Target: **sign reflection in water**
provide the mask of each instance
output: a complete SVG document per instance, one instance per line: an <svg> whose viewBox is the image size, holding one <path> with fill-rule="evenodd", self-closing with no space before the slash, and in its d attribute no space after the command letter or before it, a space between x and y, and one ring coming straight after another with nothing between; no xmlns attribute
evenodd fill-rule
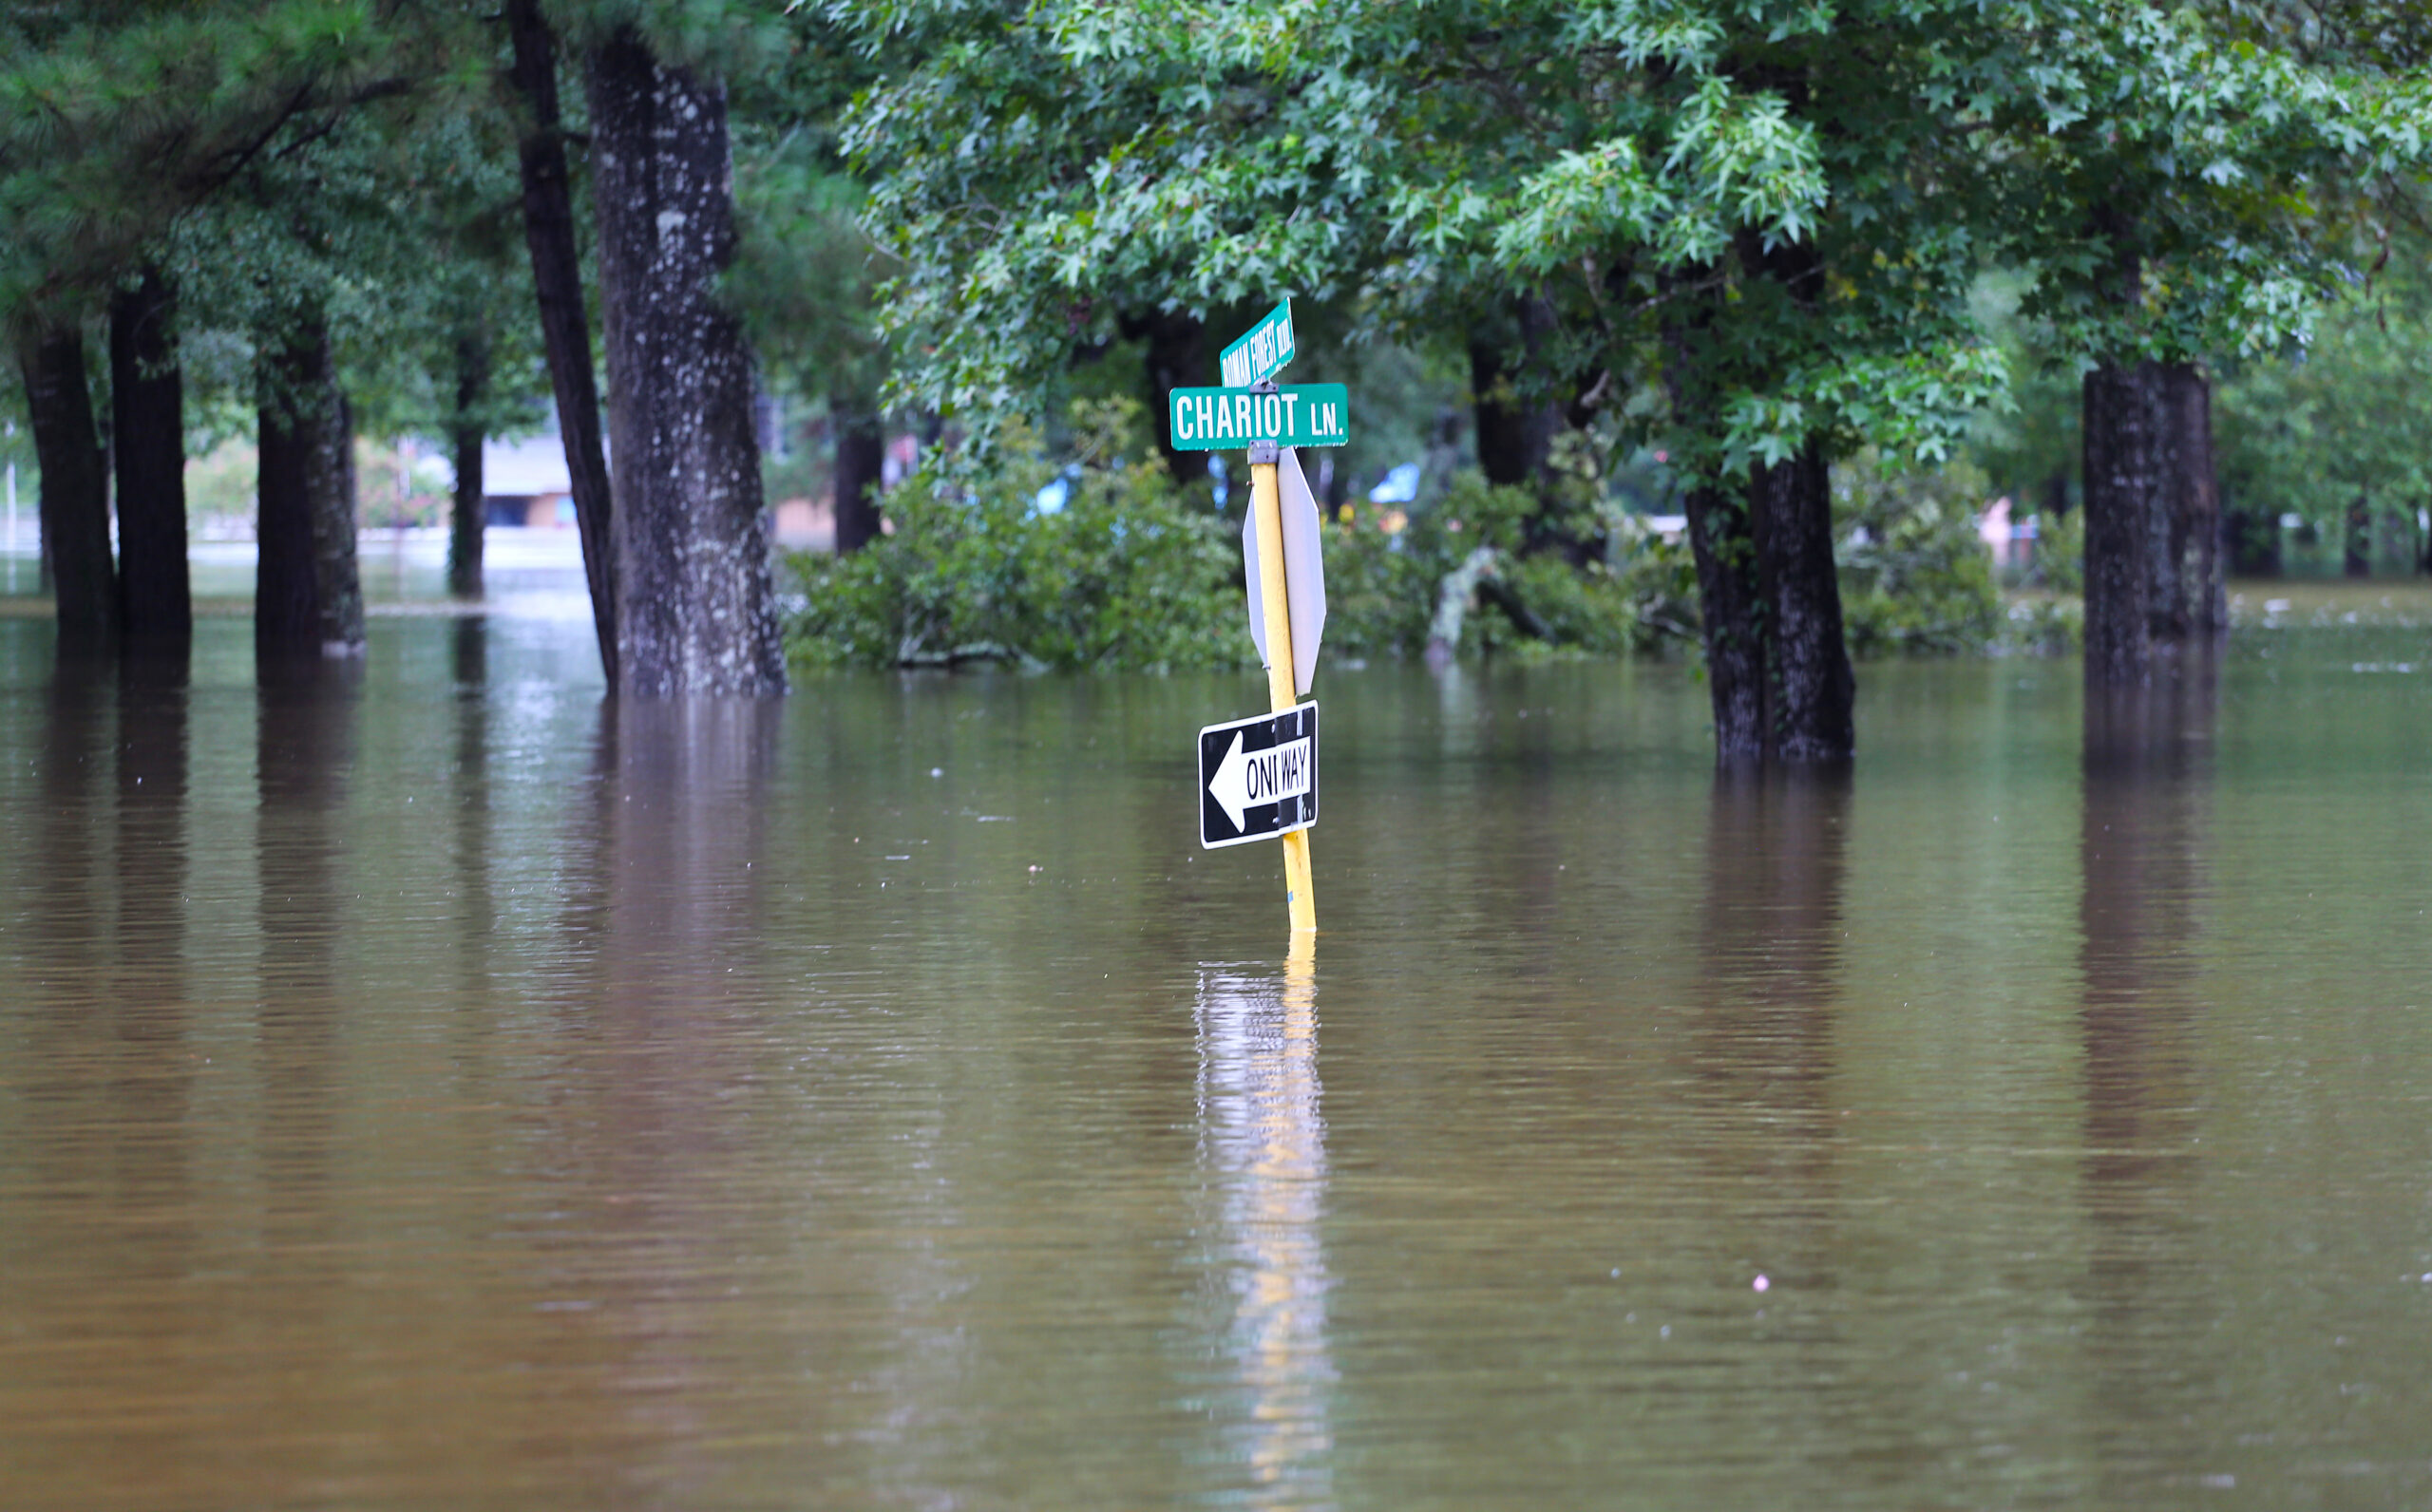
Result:
<svg viewBox="0 0 2432 1512"><path fill-rule="evenodd" d="M1247 1467L1253 1505L1274 1508L1332 1506L1330 1397L1336 1375L1327 1344L1326 1296L1331 1285L1319 1229L1326 1200L1327 1177L1312 966L1307 956L1295 954L1279 983L1273 976L1203 968L1196 1003L1200 1161L1211 1189L1222 1196L1223 1267L1232 1314L1223 1335L1231 1359L1232 1380L1216 1396L1222 1453L1229 1465Z"/></svg>

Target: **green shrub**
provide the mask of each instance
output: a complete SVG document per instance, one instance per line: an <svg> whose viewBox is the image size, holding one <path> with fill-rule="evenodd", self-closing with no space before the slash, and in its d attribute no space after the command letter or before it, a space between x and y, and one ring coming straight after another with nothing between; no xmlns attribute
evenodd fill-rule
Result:
<svg viewBox="0 0 2432 1512"><path fill-rule="evenodd" d="M2082 601L2075 596L2058 596L2030 591L2009 596L2003 630L1995 647L1999 652L2060 656L2076 650L2082 641Z"/></svg>
<svg viewBox="0 0 2432 1512"><path fill-rule="evenodd" d="M2083 590L2084 511L2081 507L2057 517L2048 512L2038 516L2039 532L2029 578L2038 585L2058 594L2081 595Z"/></svg>
<svg viewBox="0 0 2432 1512"><path fill-rule="evenodd" d="M1328 639L1364 654L1416 655L1426 651L1446 579L1481 549L1494 554L1478 599L1462 617L1456 654L1611 654L1653 651L1698 634L1693 567L1685 544L1665 542L1602 501L1592 474L1580 467L1561 474L1550 505L1542 512L1529 491L1491 484L1475 470L1456 474L1436 498L1409 511L1358 504L1352 520L1327 531ZM1567 539L1606 553L1576 566L1559 543ZM1540 549L1529 550L1532 527Z"/></svg>
<svg viewBox="0 0 2432 1512"><path fill-rule="evenodd" d="M886 498L890 533L853 556L790 555L805 596L789 626L790 653L803 665L951 665L980 659L1058 669L1158 670L1247 666L1255 653L1245 631L1238 502L1212 513L1200 488L1179 484L1137 442L1137 405L1117 399L1074 405L1072 461L1051 459L1036 427L1011 421L979 444L934 460ZM1606 502L1590 468L1566 467L1546 509L1526 490L1493 486L1473 471L1455 476L1430 499L1405 509L1357 502L1325 525L1329 653L1345 657L1416 657L1457 618L1456 655L1611 655L1694 647L1700 634L1693 557L1684 541L1663 539ZM1984 652L2006 630L2008 644L2047 642L2066 632L2043 613L2006 623L1974 520L1983 479L1963 465L1938 473L1886 473L1863 462L1834 473L1844 614L1854 653ZM1447 577L1477 584L1465 612L1437 623ZM1067 485L1062 508L1042 513L1036 501L1060 476Z"/></svg>
<svg viewBox="0 0 2432 1512"><path fill-rule="evenodd" d="M936 459L886 497L885 515L893 532L848 557L791 554L807 600L789 627L789 652L800 664L885 666L992 659L1063 669L1148 670L1241 666L1255 653L1244 631L1239 533L1209 513L1200 491L1176 485L1162 465L1127 448L1135 403L1078 403L1072 411L1075 460L1063 467L1049 459L1035 428L1016 419L981 444ZM1061 510L1041 512L1036 497L1061 474L1070 485Z"/></svg>
<svg viewBox="0 0 2432 1512"><path fill-rule="evenodd" d="M1988 490L1983 473L1964 462L1934 471L1885 470L1869 455L1833 469L1834 511L1846 636L1852 654L1862 656L1899 652L1951 654L1986 652L2004 622L1989 554L1977 532L1977 514Z"/></svg>

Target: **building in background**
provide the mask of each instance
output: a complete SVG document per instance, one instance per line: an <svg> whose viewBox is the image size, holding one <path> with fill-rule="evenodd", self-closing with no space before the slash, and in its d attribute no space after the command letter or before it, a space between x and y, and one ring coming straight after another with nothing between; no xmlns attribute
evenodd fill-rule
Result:
<svg viewBox="0 0 2432 1512"><path fill-rule="evenodd" d="M573 529L576 520L569 473L560 438L554 431L518 441L485 440L483 449L484 520L486 525L559 529Z"/></svg>

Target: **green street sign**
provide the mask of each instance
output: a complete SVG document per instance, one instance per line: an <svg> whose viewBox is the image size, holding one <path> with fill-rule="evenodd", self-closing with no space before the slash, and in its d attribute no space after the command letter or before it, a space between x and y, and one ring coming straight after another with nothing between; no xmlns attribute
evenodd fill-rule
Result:
<svg viewBox="0 0 2432 1512"><path fill-rule="evenodd" d="M1286 447L1338 446L1347 444L1348 387L1340 384L1318 384L1261 391L1244 387L1174 388L1169 397L1169 433L1176 450L1245 449L1252 442L1268 441Z"/></svg>
<svg viewBox="0 0 2432 1512"><path fill-rule="evenodd" d="M1245 387L1271 378L1292 360L1296 348L1288 299L1282 302L1220 354L1221 382L1229 387Z"/></svg>

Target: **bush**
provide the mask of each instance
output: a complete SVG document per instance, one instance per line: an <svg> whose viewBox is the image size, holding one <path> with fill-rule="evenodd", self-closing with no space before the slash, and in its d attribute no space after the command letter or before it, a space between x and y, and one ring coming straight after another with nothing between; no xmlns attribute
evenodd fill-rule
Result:
<svg viewBox="0 0 2432 1512"><path fill-rule="evenodd" d="M1053 460L1036 427L1013 420L978 444L934 460L886 498L890 533L851 557L790 554L805 597L789 627L789 652L802 664L884 667L991 660L1044 668L1154 671L1249 666L1240 547L1240 501L1212 514L1200 488L1179 484L1139 443L1134 402L1079 401L1072 409L1073 461ZM1473 471L1457 475L1433 499L1402 508L1356 502L1323 528L1329 606L1326 646L1333 656L1418 656L1442 633L1457 655L1610 655L1695 646L1700 633L1692 553L1607 503L1590 466L1568 462L1546 509L1526 490L1493 486ZM1938 473L1884 472L1865 461L1834 472L1845 622L1853 653L1986 652L2007 628L2009 642L2050 640L2059 626L2006 624L1974 520L1983 478L1963 465ZM1471 598L1438 619L1447 580L1475 586ZM1040 493L1061 480L1062 507L1041 509Z"/></svg>
<svg viewBox="0 0 2432 1512"><path fill-rule="evenodd" d="M2058 594L2081 595L2083 588L2084 513L2081 506L2057 518L2048 512L2039 516L2039 530L2029 578L2038 585Z"/></svg>
<svg viewBox="0 0 2432 1512"><path fill-rule="evenodd" d="M1404 511L1361 505L1327 534L1329 639L1364 654L1416 655L1425 651L1434 632L1445 581L1482 551L1489 553L1474 604L1459 617L1456 654L1607 654L1653 651L1698 634L1693 569L1685 544L1664 542L1603 501L1592 471L1576 463L1560 470L1553 499L1543 512L1528 490L1492 485L1476 471L1460 472L1426 507ZM1576 565L1565 544L1580 545L1589 559Z"/></svg>
<svg viewBox="0 0 2432 1512"><path fill-rule="evenodd" d="M1984 652L1989 648L2004 623L1989 555L1977 532L1977 513L1987 491L1985 475L1963 462L1936 471L1888 471L1867 455L1833 470L1833 491L1846 636L1852 654L1862 656L1899 652L1953 654Z"/></svg>
<svg viewBox="0 0 2432 1512"><path fill-rule="evenodd" d="M808 600L789 628L788 648L795 661L811 665L897 666L991 659L1064 669L1145 670L1240 666L1255 653L1244 631L1239 535L1208 513L1201 490L1178 486L1160 463L1125 446L1137 405L1116 401L1077 404L1073 411L1075 461L1061 466L1049 459L1034 426L1009 421L988 442L935 460L887 496L884 511L893 533L846 557L790 554ZM1067 487L1061 509L1042 511L1037 497L1061 477Z"/></svg>

